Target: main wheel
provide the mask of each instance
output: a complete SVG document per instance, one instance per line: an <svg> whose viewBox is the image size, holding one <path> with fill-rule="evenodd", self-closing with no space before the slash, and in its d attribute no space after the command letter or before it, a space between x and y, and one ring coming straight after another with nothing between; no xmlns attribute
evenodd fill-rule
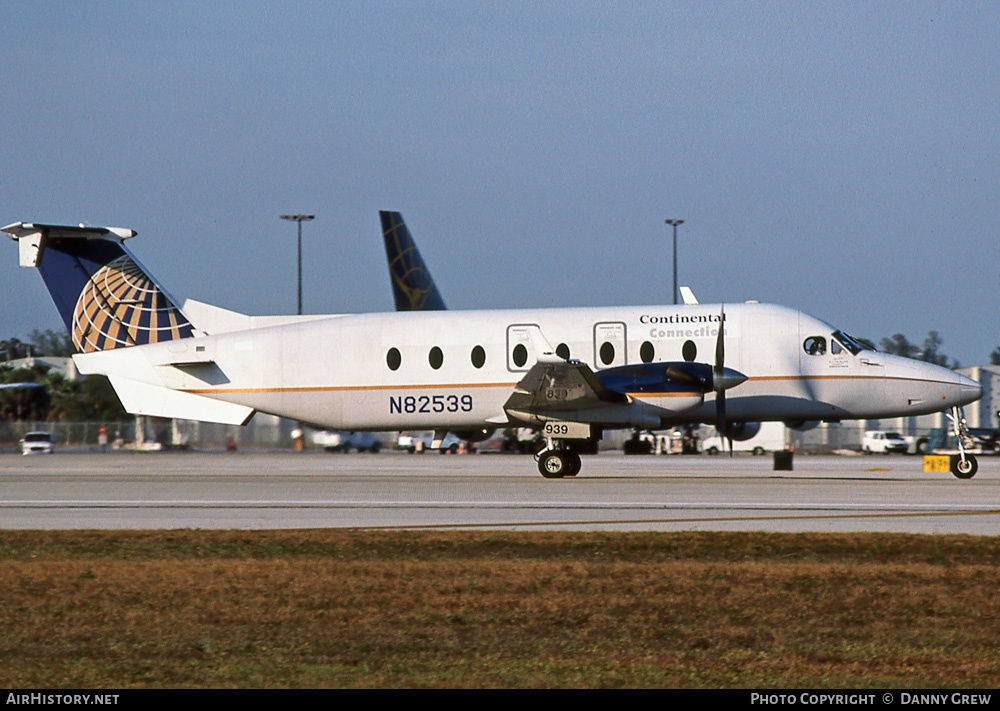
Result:
<svg viewBox="0 0 1000 711"><path fill-rule="evenodd" d="M582 465L581 458L579 454L575 452L566 452L567 464L567 470L565 476L570 477L575 477L580 472Z"/></svg>
<svg viewBox="0 0 1000 711"><path fill-rule="evenodd" d="M559 450L549 450L540 455L538 462L538 468L543 477L548 478L562 478L568 474L569 467L569 463L566 457L566 452Z"/></svg>
<svg viewBox="0 0 1000 711"><path fill-rule="evenodd" d="M954 476L960 479L970 479L978 472L978 462L975 456L967 455L964 463L960 456L956 455L952 457L951 466L951 470Z"/></svg>

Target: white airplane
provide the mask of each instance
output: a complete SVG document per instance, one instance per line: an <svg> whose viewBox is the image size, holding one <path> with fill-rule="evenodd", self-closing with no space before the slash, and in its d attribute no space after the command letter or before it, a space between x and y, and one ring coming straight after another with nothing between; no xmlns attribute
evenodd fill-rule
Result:
<svg viewBox="0 0 1000 711"><path fill-rule="evenodd" d="M244 425L258 410L330 430L449 430L469 440L497 427L528 426L542 429L548 444L538 455L538 470L549 479L577 475L581 464L574 443L600 438L607 428L663 429L686 423L712 423L734 440L753 436L762 421L782 421L794 428L809 428L821 422L920 415L960 407L982 396L979 383L942 367L874 351L835 327L794 309L751 302L727 307L706 305L418 312L293 317L252 317L189 300L181 308L128 251L123 242L136 234L133 230L16 222L1 229L19 244L21 266L38 268L80 353L73 357L80 374L106 374L129 413ZM964 479L975 474L976 460L963 452L953 472Z"/></svg>

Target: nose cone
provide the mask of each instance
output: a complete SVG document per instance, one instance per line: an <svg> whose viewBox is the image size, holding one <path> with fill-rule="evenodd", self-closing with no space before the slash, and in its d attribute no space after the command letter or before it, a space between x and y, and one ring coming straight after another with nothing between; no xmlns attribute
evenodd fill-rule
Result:
<svg viewBox="0 0 1000 711"><path fill-rule="evenodd" d="M884 365L887 378L885 385L886 403L896 410L896 415L915 415L939 412L957 406L964 406L981 398L983 392L982 387L977 381L955 371L929 363L899 357L880 354L880 364Z"/></svg>
<svg viewBox="0 0 1000 711"><path fill-rule="evenodd" d="M984 391L980 383L960 373L935 365L921 363L922 376L932 383L940 398L940 404L946 408L967 405L981 398Z"/></svg>
<svg viewBox="0 0 1000 711"><path fill-rule="evenodd" d="M964 375L956 373L958 380L958 385L960 392L958 398L960 407L976 401L982 397L983 391L982 385L978 382Z"/></svg>

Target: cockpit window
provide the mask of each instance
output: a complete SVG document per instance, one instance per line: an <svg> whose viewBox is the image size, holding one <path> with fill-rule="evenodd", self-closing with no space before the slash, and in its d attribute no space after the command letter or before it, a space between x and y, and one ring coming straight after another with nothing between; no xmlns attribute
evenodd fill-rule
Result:
<svg viewBox="0 0 1000 711"><path fill-rule="evenodd" d="M813 336L806 339L803 344L804 349L807 354L811 356L815 356L824 355L826 352L826 338L819 336Z"/></svg>
<svg viewBox="0 0 1000 711"><path fill-rule="evenodd" d="M857 339L842 331L837 330L832 335L833 338L854 355L856 355L863 350L869 350L874 351L875 349L871 344L861 339Z"/></svg>

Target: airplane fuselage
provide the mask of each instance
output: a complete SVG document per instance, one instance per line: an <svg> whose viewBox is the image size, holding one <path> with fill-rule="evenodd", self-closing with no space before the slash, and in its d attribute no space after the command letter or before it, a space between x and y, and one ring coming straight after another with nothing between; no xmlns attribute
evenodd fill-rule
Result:
<svg viewBox="0 0 1000 711"><path fill-rule="evenodd" d="M747 375L747 380L727 393L728 421L832 421L926 414L972 401L979 396L978 385L946 368L868 350L853 353L836 342L836 328L800 311L773 305L749 303L721 307L714 305L620 307L391 313L351 315L139 346L117 353L80 355L84 372L110 372L100 364L85 366L87 359L129 357L129 377L151 385L235 404L328 428L352 430L463 430L501 426L511 421L504 407L516 385L538 359L539 333L561 357L584 361L596 371L633 363L679 361L711 362L719 327L724 329L726 366ZM635 395L629 405L600 415L610 426L668 427L675 423L714 422L713 393L685 398L683 393Z"/></svg>

